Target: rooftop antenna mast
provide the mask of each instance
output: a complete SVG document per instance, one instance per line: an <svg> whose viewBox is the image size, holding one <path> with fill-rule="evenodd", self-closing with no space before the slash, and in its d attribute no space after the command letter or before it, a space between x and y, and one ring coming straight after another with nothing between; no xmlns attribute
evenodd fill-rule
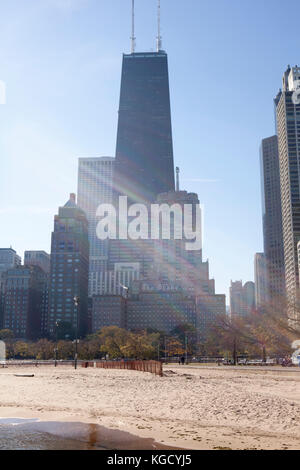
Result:
<svg viewBox="0 0 300 470"><path fill-rule="evenodd" d="M176 192L179 192L180 190L179 177L180 171L179 167L176 167Z"/></svg>
<svg viewBox="0 0 300 470"><path fill-rule="evenodd" d="M135 0L132 0L132 28L131 45L131 52L132 54L135 53L136 44L135 29Z"/></svg>
<svg viewBox="0 0 300 470"><path fill-rule="evenodd" d="M161 5L160 0L158 0L158 28L157 45L157 52L161 51L162 49L162 45L161 28Z"/></svg>

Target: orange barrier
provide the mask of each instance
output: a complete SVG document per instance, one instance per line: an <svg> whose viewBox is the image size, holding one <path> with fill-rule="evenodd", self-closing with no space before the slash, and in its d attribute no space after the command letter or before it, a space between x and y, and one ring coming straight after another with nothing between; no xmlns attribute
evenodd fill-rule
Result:
<svg viewBox="0 0 300 470"><path fill-rule="evenodd" d="M82 365L83 368L92 367L108 369L122 369L140 371L144 372L148 372L159 376L163 376L162 363L158 361L108 361L94 362L88 361L90 362L83 362Z"/></svg>

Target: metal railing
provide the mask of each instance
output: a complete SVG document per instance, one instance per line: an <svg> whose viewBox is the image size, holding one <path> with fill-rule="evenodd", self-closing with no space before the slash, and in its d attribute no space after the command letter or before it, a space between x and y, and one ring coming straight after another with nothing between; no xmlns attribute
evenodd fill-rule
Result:
<svg viewBox="0 0 300 470"><path fill-rule="evenodd" d="M13 366L19 367L20 366L32 366L30 367L35 366L37 367L46 365L47 366L52 366L55 364L55 360L39 360L31 359L27 360L9 359L10 360L3 361L2 360L0 364L8 367ZM74 360L58 360L56 365L72 365L74 364Z"/></svg>

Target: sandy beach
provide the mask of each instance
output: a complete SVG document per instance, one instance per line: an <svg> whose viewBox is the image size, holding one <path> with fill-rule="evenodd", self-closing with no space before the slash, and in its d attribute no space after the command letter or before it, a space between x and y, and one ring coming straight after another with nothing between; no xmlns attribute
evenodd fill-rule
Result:
<svg viewBox="0 0 300 470"><path fill-rule="evenodd" d="M262 371L220 368L172 367L165 366L163 378L146 373L122 370L86 369L80 368L76 371L67 366L41 366L24 368L14 367L0 369L0 417L38 418L44 421L56 421L94 423L109 428L129 432L137 436L151 438L163 444L191 449L300 449L300 373L294 373L278 371ZM34 378L24 377L17 377L13 374L34 374Z"/></svg>

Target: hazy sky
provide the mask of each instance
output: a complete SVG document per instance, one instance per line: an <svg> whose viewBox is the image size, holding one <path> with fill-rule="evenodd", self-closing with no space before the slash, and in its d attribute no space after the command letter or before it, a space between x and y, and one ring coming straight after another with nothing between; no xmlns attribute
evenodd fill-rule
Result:
<svg viewBox="0 0 300 470"><path fill-rule="evenodd" d="M281 84L282 75L287 65L300 63L300 44L299 27L300 5L298 0L290 0L288 6L281 0L217 0L210 2L199 0L161 0L163 45L169 55L169 64L175 163L181 170L181 188L198 193L204 208L204 258L209 258L211 276L216 278L217 293L227 293L231 279L253 280L253 260L255 252L262 250L261 204L259 149L261 139L274 134L274 118L273 99ZM69 193L77 191L77 157L82 156L114 156L115 147L122 53L130 50L130 0L0 0L0 79L7 84L7 104L0 106L0 248L12 245L22 256L25 249L43 249L49 252L53 219L58 207L67 201ZM136 31L138 52L155 49L156 23L156 0L136 0Z"/></svg>

